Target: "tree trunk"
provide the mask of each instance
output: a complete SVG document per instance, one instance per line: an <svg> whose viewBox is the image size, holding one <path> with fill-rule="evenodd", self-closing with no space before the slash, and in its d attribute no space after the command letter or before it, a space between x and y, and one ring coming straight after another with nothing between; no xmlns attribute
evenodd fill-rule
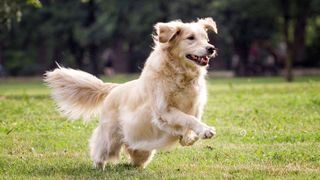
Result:
<svg viewBox="0 0 320 180"><path fill-rule="evenodd" d="M235 37L233 37L234 41L233 43L233 47L235 52L238 56L239 57L239 61L235 70L236 76L247 76L252 75L248 68L248 65L249 47L246 42L238 41L237 42Z"/></svg>
<svg viewBox="0 0 320 180"><path fill-rule="evenodd" d="M5 61L4 58L4 51L3 50L4 46L1 40L0 41L0 65L3 65Z"/></svg>
<svg viewBox="0 0 320 180"><path fill-rule="evenodd" d="M158 3L159 1L159 10L161 13L159 20L159 21L163 22L167 22L168 14L169 14L168 11L169 11L168 9L168 5L167 1L163 0L159 0Z"/></svg>
<svg viewBox="0 0 320 180"><path fill-rule="evenodd" d="M92 74L98 77L99 75L99 70L97 58L97 46L93 44L92 44L90 45L89 46L89 56L92 67Z"/></svg>
<svg viewBox="0 0 320 180"><path fill-rule="evenodd" d="M47 49L48 50L46 41L44 39L40 38L38 41L37 46L37 51L35 61L36 59L35 63L39 66L39 69L37 69L41 72L36 72L37 74L41 73L41 75L44 71L45 70L44 67L46 64L48 57Z"/></svg>
<svg viewBox="0 0 320 180"><path fill-rule="evenodd" d="M52 69L57 67L56 63L62 64L63 62L63 56L61 52L61 47L57 46L55 47L54 47L52 55L52 59L51 57L52 60L50 66L49 64L49 69Z"/></svg>
<svg viewBox="0 0 320 180"><path fill-rule="evenodd" d="M0 39L0 78L5 75L4 62L5 64L4 60L5 62L4 57L4 45L2 41Z"/></svg>
<svg viewBox="0 0 320 180"><path fill-rule="evenodd" d="M296 19L296 21L294 29L294 37L292 47L293 48L292 51L293 62L300 64L302 63L304 59L305 45L305 38L306 32L307 20L310 8L311 2L310 0L305 0L301 1L298 1L297 4L298 11Z"/></svg>
<svg viewBox="0 0 320 180"><path fill-rule="evenodd" d="M81 48L80 47L74 55L76 63L78 69L83 69L83 64L84 54L84 50Z"/></svg>
<svg viewBox="0 0 320 180"><path fill-rule="evenodd" d="M83 67L84 50L84 48L83 48L76 42L74 38L74 34L73 29L70 29L68 33L68 46L70 49L71 54L72 54L75 59L76 65L78 69L82 69Z"/></svg>
<svg viewBox="0 0 320 180"><path fill-rule="evenodd" d="M114 69L117 72L123 73L127 73L129 71L129 67L128 54L124 49L124 41L121 39L119 39L114 45L112 48L114 55L113 63Z"/></svg>
<svg viewBox="0 0 320 180"><path fill-rule="evenodd" d="M291 0L281 0L281 4L283 15L284 23L283 28L285 40L287 47L287 54L285 58L285 72L286 70L285 78L288 82L292 82L293 80L292 65L292 61L291 50L292 48L289 37L289 25L290 19L289 12L290 6L289 8L290 3L288 2Z"/></svg>
<svg viewBox="0 0 320 180"><path fill-rule="evenodd" d="M94 41L91 41L87 46L89 54L90 61L92 70L92 74L93 74L96 76L100 75L99 74L99 69L98 65L97 54L98 48ZM91 0L88 2L87 9L87 16L85 26L88 27L92 26L96 21L96 16L95 12L97 8L95 0Z"/></svg>

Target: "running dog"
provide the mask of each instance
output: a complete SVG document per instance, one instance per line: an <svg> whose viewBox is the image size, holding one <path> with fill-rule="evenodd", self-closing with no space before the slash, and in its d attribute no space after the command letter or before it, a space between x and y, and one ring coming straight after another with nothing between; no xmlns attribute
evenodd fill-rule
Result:
<svg viewBox="0 0 320 180"><path fill-rule="evenodd" d="M199 139L206 139L211 138L216 134L214 127L210 127L201 121L204 107L206 103L207 95L205 78L209 60L216 55L216 48L209 42L207 31L217 32L216 23L210 18L205 18L189 23L184 23L180 21L173 21L166 23L158 23L154 26L155 32L153 36L154 44L153 50L147 59L142 72L138 79L123 84L105 83L92 75L79 70L60 67L50 72L46 72L44 81L53 89L53 97L62 113L71 119L90 119L94 116L100 117L100 124L94 131L90 141L90 153L96 167L104 168L106 162L119 158L120 148L124 147L130 158L132 164L136 166L145 167L151 160L156 150L170 146L178 142L185 147L191 145Z"/></svg>

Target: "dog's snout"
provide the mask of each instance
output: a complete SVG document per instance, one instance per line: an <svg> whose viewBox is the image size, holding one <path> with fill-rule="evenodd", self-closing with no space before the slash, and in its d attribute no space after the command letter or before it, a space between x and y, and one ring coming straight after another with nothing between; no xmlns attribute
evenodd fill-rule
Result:
<svg viewBox="0 0 320 180"><path fill-rule="evenodd" d="M215 49L215 47L211 45L212 46L207 46L206 50L207 48L207 53L211 55L212 54L214 53Z"/></svg>

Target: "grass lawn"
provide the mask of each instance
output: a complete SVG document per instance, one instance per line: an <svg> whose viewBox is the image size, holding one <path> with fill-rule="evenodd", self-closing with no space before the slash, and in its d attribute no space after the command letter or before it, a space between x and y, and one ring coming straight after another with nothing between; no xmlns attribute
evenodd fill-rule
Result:
<svg viewBox="0 0 320 180"><path fill-rule="evenodd" d="M214 139L198 141L193 147L175 147L170 150L159 151L149 166L145 169L139 169L129 166L123 154L119 165L108 164L105 171L93 169L88 152L88 140L98 121L85 124L81 121L71 122L60 116L56 110L54 102L49 98L50 91L37 79L28 80L18 79L0 80L0 179L28 179L32 178L49 179L68 179L72 178L91 179L95 178L118 179L152 179L156 178L165 179L199 179L228 178L237 179L241 178L259 179L271 178L318 179L320 175L320 77L305 77L297 78L295 83L286 83L280 78L254 78L218 79L213 77L208 79L209 97L203 121L216 127L218 136ZM119 76L112 79L104 79L109 81L122 82L133 78L129 77Z"/></svg>

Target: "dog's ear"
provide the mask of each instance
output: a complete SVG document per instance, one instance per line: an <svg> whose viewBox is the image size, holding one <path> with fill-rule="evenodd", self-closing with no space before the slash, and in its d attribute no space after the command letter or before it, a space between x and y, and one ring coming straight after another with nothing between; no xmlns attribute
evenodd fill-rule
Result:
<svg viewBox="0 0 320 180"><path fill-rule="evenodd" d="M157 34L157 39L158 39L160 43L164 43L168 42L172 40L179 34L180 30L177 26L175 26L171 23L158 23L155 25L155 29Z"/></svg>
<svg viewBox="0 0 320 180"><path fill-rule="evenodd" d="M212 18L208 17L203 19L198 19L198 23L200 23L205 29L207 31L209 30L214 32L217 33L218 33L217 27L216 24L215 20L214 22Z"/></svg>

